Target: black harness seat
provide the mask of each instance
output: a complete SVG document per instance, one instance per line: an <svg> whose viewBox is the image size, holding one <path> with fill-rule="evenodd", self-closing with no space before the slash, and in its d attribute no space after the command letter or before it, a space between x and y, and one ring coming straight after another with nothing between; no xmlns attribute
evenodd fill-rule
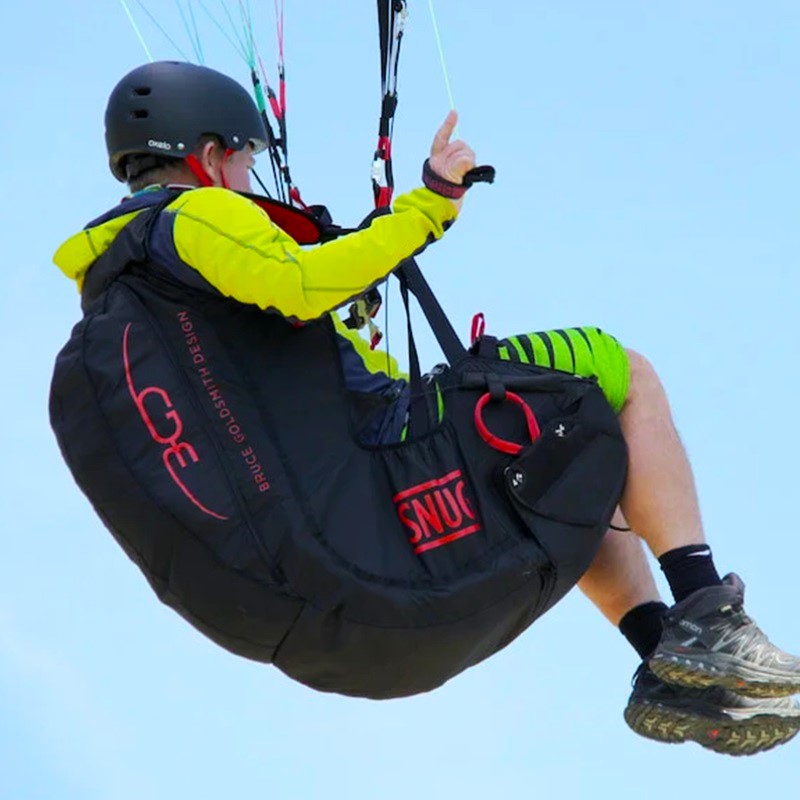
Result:
<svg viewBox="0 0 800 800"><path fill-rule="evenodd" d="M327 317L300 327L211 291L186 286L150 259L145 241L158 208L140 213L89 271L83 291L83 316L56 360L50 399L51 422L69 469L109 530L146 577L159 598L215 642L241 656L273 664L293 678L316 689L377 699L428 691L501 649L568 592L591 563L624 486L628 453L615 415L594 381L497 358L487 338L469 353L462 347L412 260L400 269L404 290L416 295L450 362L434 378L444 400L443 420L427 413L434 387L421 378L412 339L411 422L408 440L389 446L367 447L358 440L357 425L365 400L346 392L332 323Z"/></svg>

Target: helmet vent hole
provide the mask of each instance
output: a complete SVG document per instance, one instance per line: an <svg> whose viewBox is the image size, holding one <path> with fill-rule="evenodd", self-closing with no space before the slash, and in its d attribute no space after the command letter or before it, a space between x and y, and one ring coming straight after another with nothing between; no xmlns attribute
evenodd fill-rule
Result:
<svg viewBox="0 0 800 800"><path fill-rule="evenodd" d="M151 87L137 87L133 89L134 95L140 97L149 96L151 93Z"/></svg>
<svg viewBox="0 0 800 800"><path fill-rule="evenodd" d="M149 117L149 111L142 109L137 109L132 111L132 117L135 119L145 119Z"/></svg>

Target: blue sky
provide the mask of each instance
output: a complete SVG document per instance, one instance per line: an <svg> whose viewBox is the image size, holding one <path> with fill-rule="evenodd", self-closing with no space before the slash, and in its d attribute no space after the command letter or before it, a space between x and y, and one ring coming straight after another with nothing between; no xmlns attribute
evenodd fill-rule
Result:
<svg viewBox="0 0 800 800"><path fill-rule="evenodd" d="M47 421L46 402L52 361L79 315L77 293L50 262L60 241L117 202L123 191L106 170L102 120L107 95L120 76L146 59L118 2L15 4L0 58L4 262L2 285L2 555L0 559L0 797L70 800L249 797L370 799L520 797L665 798L798 790L798 742L749 760L720 757L693 746L660 746L632 735L621 718L636 660L626 642L575 592L503 653L427 696L382 703L323 696L292 683L275 670L234 658L205 640L158 601L94 516L61 462ZM788 0L648 3L438 0L437 11L463 135L498 172L496 185L471 191L460 222L420 262L465 337L474 311L485 312L490 332L501 334L575 324L598 324L648 356L663 377L696 472L708 533L721 571L738 570L748 585L748 609L780 646L800 651L795 585L800 547L796 507L798 430L797 260L798 102L800 6ZM285 13L292 171L307 200L327 203L341 224L355 224L371 207L369 172L380 100L374 4L289 2ZM448 105L425 1L411 0L394 140L398 189L415 186L431 138ZM207 21L201 23L206 62L245 81L248 74L232 49ZM261 49L270 67L275 57L271 3L252 0ZM148 5L188 52L188 40L172 3ZM178 55L131 2L151 49L160 59ZM398 301L391 300L391 340L401 342L402 321ZM440 358L429 336L421 335L422 358L428 365Z"/></svg>

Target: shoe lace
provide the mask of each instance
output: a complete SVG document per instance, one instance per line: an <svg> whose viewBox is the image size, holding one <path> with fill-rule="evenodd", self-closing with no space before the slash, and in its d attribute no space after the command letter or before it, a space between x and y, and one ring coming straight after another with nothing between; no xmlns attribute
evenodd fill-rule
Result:
<svg viewBox="0 0 800 800"><path fill-rule="evenodd" d="M746 614L741 603L735 603L720 608L724 621L716 626L719 637L715 649L722 649L729 646L734 653L743 657L762 655L762 650L767 647L772 647L771 642L755 623L753 619Z"/></svg>
<svg viewBox="0 0 800 800"><path fill-rule="evenodd" d="M729 615L730 620L735 624L740 626L754 624L753 619L747 615L744 610L742 602L737 602L721 607L720 610L723 614Z"/></svg>

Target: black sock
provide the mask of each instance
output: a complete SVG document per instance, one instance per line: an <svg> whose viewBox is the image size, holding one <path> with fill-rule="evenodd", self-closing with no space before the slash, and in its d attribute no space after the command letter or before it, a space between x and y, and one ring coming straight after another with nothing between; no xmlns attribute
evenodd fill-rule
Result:
<svg viewBox="0 0 800 800"><path fill-rule="evenodd" d="M698 589L722 584L713 562L711 550L706 544L683 546L664 553L659 559L660 566L666 577L676 602L680 602Z"/></svg>
<svg viewBox="0 0 800 800"><path fill-rule="evenodd" d="M644 661L655 649L660 639L662 632L662 617L668 606L661 602L651 601L635 607L625 614L619 624L619 628L621 632L634 648Z"/></svg>

